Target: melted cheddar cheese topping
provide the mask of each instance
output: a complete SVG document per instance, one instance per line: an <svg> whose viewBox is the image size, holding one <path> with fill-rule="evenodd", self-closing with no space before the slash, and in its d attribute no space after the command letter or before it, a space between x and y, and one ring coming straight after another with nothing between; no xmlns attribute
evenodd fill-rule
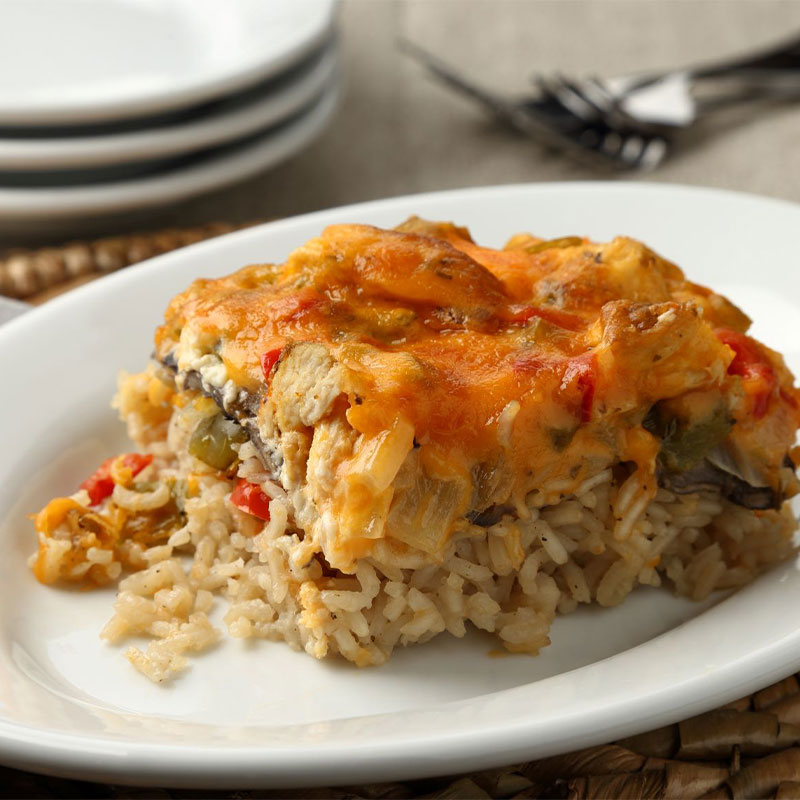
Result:
<svg viewBox="0 0 800 800"><path fill-rule="evenodd" d="M772 378L760 391L749 371L732 367L741 356L732 336L744 336L750 320L725 298L686 280L680 269L638 242L621 236L604 245L571 238L549 244L529 235L517 235L501 251L476 245L463 227L412 219L394 231L362 225L334 225L290 255L284 265L252 265L219 280L199 280L172 301L155 339L158 358L173 358L183 371L203 357L217 357L229 382L266 402L272 387L262 368L263 354L309 342L322 345L342 374L337 410L365 443L396 437L405 456L431 480L460 482L462 492L452 504L460 514L516 499L558 477L574 484L615 463L629 462L653 476L662 441L644 423L656 404L692 423L721 408L735 424L729 436L773 485L798 426L800 397L780 356L754 344ZM392 481L405 479L395 466L388 484L351 481L351 489L339 491L331 513L353 515L360 508L390 521L397 496ZM338 481L347 484L349 471L339 469Z"/></svg>

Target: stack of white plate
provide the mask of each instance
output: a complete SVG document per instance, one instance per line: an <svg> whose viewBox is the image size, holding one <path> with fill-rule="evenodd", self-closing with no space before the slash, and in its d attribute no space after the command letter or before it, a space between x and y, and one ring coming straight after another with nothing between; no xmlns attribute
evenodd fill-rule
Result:
<svg viewBox="0 0 800 800"><path fill-rule="evenodd" d="M0 0L0 139L0 227L7 231L89 218L167 204L245 178L294 155L320 133L333 114L339 96L339 64L334 29L335 0Z"/></svg>

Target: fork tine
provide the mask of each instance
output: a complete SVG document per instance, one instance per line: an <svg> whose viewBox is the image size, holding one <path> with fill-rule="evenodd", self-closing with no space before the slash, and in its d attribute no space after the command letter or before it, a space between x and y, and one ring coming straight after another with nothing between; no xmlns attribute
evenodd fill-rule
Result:
<svg viewBox="0 0 800 800"><path fill-rule="evenodd" d="M581 95L586 102L589 103L602 115L614 109L616 102L615 100L596 78L590 76L584 80L578 81L571 79L565 78L565 82L575 92Z"/></svg>
<svg viewBox="0 0 800 800"><path fill-rule="evenodd" d="M638 168L647 171L654 169L665 159L669 151L669 146L666 139L659 136L654 136L647 144L645 149L640 156Z"/></svg>
<svg viewBox="0 0 800 800"><path fill-rule="evenodd" d="M595 108L585 101L583 97L572 89L561 75L557 74L553 76L537 75L534 80L536 85L544 95L553 99L578 118L587 122L591 122L597 119L597 113Z"/></svg>
<svg viewBox="0 0 800 800"><path fill-rule="evenodd" d="M578 113L586 119L596 119L602 116L606 109L597 103L595 99L589 92L585 91L584 87L561 73L557 73L556 77L565 101L577 113Z"/></svg>
<svg viewBox="0 0 800 800"><path fill-rule="evenodd" d="M657 137L663 138L663 131L652 125L632 117L621 105L620 98L613 94L600 78L591 75L583 81L582 85L597 98L599 103L606 103L603 117L610 126L620 129L635 131L648 138Z"/></svg>
<svg viewBox="0 0 800 800"><path fill-rule="evenodd" d="M668 153L668 146L666 140L661 137L648 137L635 133L630 133L620 138L618 158L630 168L646 171L652 170L662 162Z"/></svg>
<svg viewBox="0 0 800 800"><path fill-rule="evenodd" d="M606 84L598 77L594 75L590 75L585 79L587 84L591 86L593 91L598 97L602 98L602 102L608 107L616 105L617 99L615 95L611 92Z"/></svg>

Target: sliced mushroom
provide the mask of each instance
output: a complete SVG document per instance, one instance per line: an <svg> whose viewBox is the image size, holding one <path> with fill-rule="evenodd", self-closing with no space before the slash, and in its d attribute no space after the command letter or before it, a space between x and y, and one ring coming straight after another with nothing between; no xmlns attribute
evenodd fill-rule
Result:
<svg viewBox="0 0 800 800"><path fill-rule="evenodd" d="M489 527L500 521L504 515L514 513L512 507L502 504L494 505L482 511L473 510L466 515L468 520L475 525L483 527Z"/></svg>
<svg viewBox="0 0 800 800"><path fill-rule="evenodd" d="M657 477L660 486L678 494L682 494L719 489L722 494L738 505L751 509L779 509L783 499L782 493L769 486L752 471L746 477L725 446L718 446L708 453L704 459L689 470L678 472L660 468Z"/></svg>
<svg viewBox="0 0 800 800"><path fill-rule="evenodd" d="M261 439L256 418L259 405L259 397L241 389L233 402L229 401L226 408L222 391L218 388L205 383L198 372L193 370L182 373L185 387L198 392L212 399L221 411L224 417L237 423L242 427L257 450L265 467L275 480L279 476L282 464L282 457L279 447L270 447ZM168 354L160 363L174 374L178 374L177 363L172 354Z"/></svg>

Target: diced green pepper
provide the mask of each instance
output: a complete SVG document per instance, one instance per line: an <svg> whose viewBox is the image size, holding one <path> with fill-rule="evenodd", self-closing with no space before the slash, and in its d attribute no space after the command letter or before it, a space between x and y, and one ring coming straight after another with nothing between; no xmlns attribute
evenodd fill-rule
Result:
<svg viewBox="0 0 800 800"><path fill-rule="evenodd" d="M225 470L232 464L236 457L236 451L232 446L237 443L241 444L246 441L247 435L237 423L227 419L220 414L203 418L195 429L190 438L188 449L190 454L217 470Z"/></svg>
<svg viewBox="0 0 800 800"><path fill-rule="evenodd" d="M575 236L564 237L548 240L526 247L525 249L526 253L535 254L548 249L563 248L580 245L583 243L583 239Z"/></svg>
<svg viewBox="0 0 800 800"><path fill-rule="evenodd" d="M684 472L690 470L727 437L734 424L726 409L720 405L707 419L690 425L674 417L666 421L662 419L656 407L652 409L643 423L645 428L662 439L659 461L669 470L675 472Z"/></svg>
<svg viewBox="0 0 800 800"><path fill-rule="evenodd" d="M547 431L554 449L557 452L562 452L571 442L578 428L574 427L571 428L548 428Z"/></svg>

